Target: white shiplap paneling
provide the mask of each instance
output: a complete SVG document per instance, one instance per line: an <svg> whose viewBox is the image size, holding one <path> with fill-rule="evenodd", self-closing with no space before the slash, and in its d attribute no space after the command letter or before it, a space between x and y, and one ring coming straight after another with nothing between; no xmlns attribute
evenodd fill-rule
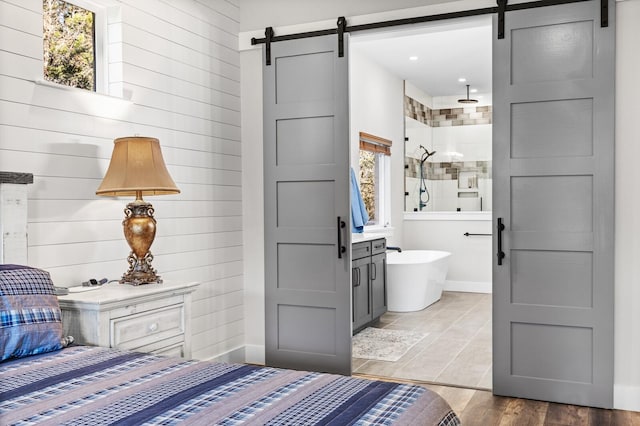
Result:
<svg viewBox="0 0 640 426"><path fill-rule="evenodd" d="M238 45L239 11L238 2L182 0L94 0L109 7L110 87L121 89L124 99L36 83L42 76L42 21L40 0L0 0L0 170L34 173L34 183L28 188L29 264L49 270L57 285L75 285L91 277L117 278L125 271L128 251L121 227L124 207L131 199L96 197L95 192L108 165L114 138L136 134L159 137L167 165L182 194L148 198L155 206L159 229L152 249L155 267L165 279L201 281L203 286L194 294L194 357L209 358L234 350L244 344L240 114L240 75Z"/></svg>
<svg viewBox="0 0 640 426"><path fill-rule="evenodd" d="M0 26L11 28L36 36L40 36L42 31L42 22L33 18L41 13L39 10L33 10L25 7L19 3L3 2L0 5ZM25 2L26 5L31 2ZM41 2L39 7L42 7Z"/></svg>

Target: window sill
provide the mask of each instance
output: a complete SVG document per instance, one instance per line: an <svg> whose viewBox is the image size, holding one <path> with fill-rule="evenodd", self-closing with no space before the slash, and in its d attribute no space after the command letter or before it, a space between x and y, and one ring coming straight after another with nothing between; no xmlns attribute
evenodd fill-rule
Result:
<svg viewBox="0 0 640 426"><path fill-rule="evenodd" d="M132 103L132 101L119 96L116 96L104 93L79 88L57 83L42 79L34 79L33 82L38 85L71 92L80 93L86 93L92 96L96 95L110 99L128 103Z"/></svg>

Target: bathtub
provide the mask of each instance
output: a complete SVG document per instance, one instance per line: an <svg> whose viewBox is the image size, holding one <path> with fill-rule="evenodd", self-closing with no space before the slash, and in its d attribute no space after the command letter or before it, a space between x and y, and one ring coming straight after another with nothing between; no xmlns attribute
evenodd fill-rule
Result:
<svg viewBox="0 0 640 426"><path fill-rule="evenodd" d="M387 252L387 306L389 311L404 312L419 311L440 300L448 268L448 259L452 253L443 251L425 250L408 250L400 252Z"/></svg>

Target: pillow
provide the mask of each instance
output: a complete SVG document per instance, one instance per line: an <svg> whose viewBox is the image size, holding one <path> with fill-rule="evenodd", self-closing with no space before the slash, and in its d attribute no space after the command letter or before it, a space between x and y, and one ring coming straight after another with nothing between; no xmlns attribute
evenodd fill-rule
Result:
<svg viewBox="0 0 640 426"><path fill-rule="evenodd" d="M53 351L61 349L71 343L74 338L63 338L61 314L53 283L48 272L28 266L2 264L0 268L0 361Z"/></svg>

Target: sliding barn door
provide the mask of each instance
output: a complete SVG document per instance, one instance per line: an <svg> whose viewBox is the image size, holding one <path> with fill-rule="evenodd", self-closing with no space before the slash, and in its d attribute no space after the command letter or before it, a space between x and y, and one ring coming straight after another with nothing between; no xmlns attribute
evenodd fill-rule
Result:
<svg viewBox="0 0 640 426"><path fill-rule="evenodd" d="M348 49L345 44L344 57L338 56L338 39L335 35L280 42L271 45L271 65L263 65L264 103L264 159L265 233L266 363L272 366L347 374L351 373L351 323L349 165L348 70Z"/></svg>
<svg viewBox="0 0 640 426"><path fill-rule="evenodd" d="M608 27L601 27L601 1L594 1L506 12L504 39L497 39L495 20L493 49L494 155L494 269L493 310L494 368L493 389L495 394L610 408L613 401L613 311L614 289L613 259L614 217L614 0L609 1ZM497 255L500 247L504 258ZM499 220L505 229L498 229Z"/></svg>

